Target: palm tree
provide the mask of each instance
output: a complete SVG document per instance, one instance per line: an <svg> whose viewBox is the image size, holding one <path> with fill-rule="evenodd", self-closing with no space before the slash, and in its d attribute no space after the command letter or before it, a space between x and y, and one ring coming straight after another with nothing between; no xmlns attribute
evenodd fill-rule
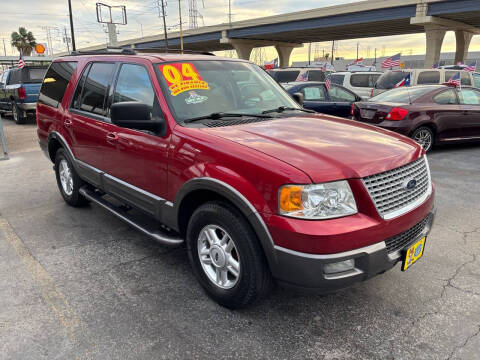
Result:
<svg viewBox="0 0 480 360"><path fill-rule="evenodd" d="M31 31L27 31L24 27L19 27L19 31L12 32L11 37L11 45L17 48L18 51L22 50L24 56L30 56L32 51L36 45L36 40Z"/></svg>

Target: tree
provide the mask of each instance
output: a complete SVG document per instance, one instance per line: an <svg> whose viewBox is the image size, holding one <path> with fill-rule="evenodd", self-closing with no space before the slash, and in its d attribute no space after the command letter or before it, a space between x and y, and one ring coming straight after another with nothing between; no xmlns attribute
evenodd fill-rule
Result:
<svg viewBox="0 0 480 360"><path fill-rule="evenodd" d="M36 45L36 40L31 31L27 31L24 27L19 27L18 32L12 32L11 37L11 45L15 47L18 51L22 50L24 56L30 56L32 52Z"/></svg>

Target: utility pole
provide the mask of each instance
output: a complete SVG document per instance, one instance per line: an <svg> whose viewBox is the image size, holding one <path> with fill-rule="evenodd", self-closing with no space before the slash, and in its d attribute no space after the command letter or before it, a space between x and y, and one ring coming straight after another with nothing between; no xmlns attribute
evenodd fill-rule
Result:
<svg viewBox="0 0 480 360"><path fill-rule="evenodd" d="M359 58L359 42L357 41L356 56L357 61Z"/></svg>
<svg viewBox="0 0 480 360"><path fill-rule="evenodd" d="M335 43L333 39L332 44L331 64L333 67L334 55L334 45Z"/></svg>
<svg viewBox="0 0 480 360"><path fill-rule="evenodd" d="M163 20L164 33L165 43L166 52L168 53L168 37L167 33L166 20L165 5L164 0L157 0L157 4L160 3Z"/></svg>
<svg viewBox="0 0 480 360"><path fill-rule="evenodd" d="M376 64L377 54L377 48L375 48L375 53L374 64Z"/></svg>
<svg viewBox="0 0 480 360"><path fill-rule="evenodd" d="M4 56L7 56L6 49L5 40L3 37L3 42L4 52Z"/></svg>
<svg viewBox="0 0 480 360"><path fill-rule="evenodd" d="M229 26L231 26L232 19L231 6L231 0L229 0L228 5L229 6L228 9L229 9L228 12L228 16Z"/></svg>
<svg viewBox="0 0 480 360"><path fill-rule="evenodd" d="M310 41L308 48L308 65L312 64L311 63L311 43Z"/></svg>
<svg viewBox="0 0 480 360"><path fill-rule="evenodd" d="M181 53L183 54L184 47L183 42L183 36L182 19L181 4L181 0L178 0L179 15L180 31L180 37Z"/></svg>
<svg viewBox="0 0 480 360"><path fill-rule="evenodd" d="M69 42L69 40L67 32L66 26L64 26L64 42L66 43L67 47L67 52L70 53Z"/></svg>
<svg viewBox="0 0 480 360"><path fill-rule="evenodd" d="M72 11L71 0L68 0L69 11L70 27L71 35L72 47L72 51L76 51L76 47L75 40L74 31L73 20Z"/></svg>

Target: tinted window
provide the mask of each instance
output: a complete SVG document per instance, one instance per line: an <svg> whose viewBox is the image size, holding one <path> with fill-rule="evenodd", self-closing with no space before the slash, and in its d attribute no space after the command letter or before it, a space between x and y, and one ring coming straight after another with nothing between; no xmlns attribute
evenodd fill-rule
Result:
<svg viewBox="0 0 480 360"><path fill-rule="evenodd" d="M304 95L304 100L307 101L324 101L325 99L325 94L323 86L308 86L310 87L306 87L301 91Z"/></svg>
<svg viewBox="0 0 480 360"><path fill-rule="evenodd" d="M439 84L440 82L440 72L438 71L424 71L420 73L418 77L417 82L418 85L423 84Z"/></svg>
<svg viewBox="0 0 480 360"><path fill-rule="evenodd" d="M462 104L469 105L480 105L480 92L472 89L464 89L460 90L458 94L459 94L460 103Z"/></svg>
<svg viewBox="0 0 480 360"><path fill-rule="evenodd" d="M469 75L467 72L461 71L461 84L467 86L471 86L471 80ZM445 74L445 81L447 82L454 76L459 72L457 71L446 71Z"/></svg>
<svg viewBox="0 0 480 360"><path fill-rule="evenodd" d="M293 70L291 71L280 71L276 72L276 74L275 78L278 82L282 83L283 82L291 82L296 81L297 78L299 74L299 70Z"/></svg>
<svg viewBox="0 0 480 360"><path fill-rule="evenodd" d="M91 66L91 62L90 64L87 64L87 65L84 69L81 77L77 84L77 86L73 97L72 104L71 106L76 109L80 109L81 98L86 78Z"/></svg>
<svg viewBox="0 0 480 360"><path fill-rule="evenodd" d="M374 102L382 102L405 103L410 103L419 97L433 90L432 87L426 86L421 87L403 87L397 88L387 91L369 99L369 101Z"/></svg>
<svg viewBox="0 0 480 360"><path fill-rule="evenodd" d="M68 84L77 64L76 62L54 62L47 71L41 88L38 101L41 103L54 107L58 107L62 100ZM41 70L45 71L45 69L34 69L37 70Z"/></svg>
<svg viewBox="0 0 480 360"><path fill-rule="evenodd" d="M406 77L406 75L410 72L398 71L390 71L381 75L378 79L375 85L376 89L392 89L394 86L396 84Z"/></svg>
<svg viewBox="0 0 480 360"><path fill-rule="evenodd" d="M480 74L475 74L477 73L473 74L471 75L473 75L474 85L475 87L480 88Z"/></svg>
<svg viewBox="0 0 480 360"><path fill-rule="evenodd" d="M350 82L351 86L356 87L363 87L370 88L374 87L374 85L380 74L370 74L366 73L368 74L352 74L350 78Z"/></svg>
<svg viewBox="0 0 480 360"><path fill-rule="evenodd" d="M329 77L332 83L340 85L343 85L345 75L339 75L331 74Z"/></svg>
<svg viewBox="0 0 480 360"><path fill-rule="evenodd" d="M325 73L320 70L313 70L315 71L310 70L308 73L308 81L322 81L322 83L325 79Z"/></svg>
<svg viewBox="0 0 480 360"><path fill-rule="evenodd" d="M89 112L100 115L105 116L105 101L107 89L110 83L115 65L108 63L93 63L91 66L87 76L82 94L82 99L80 105L80 110Z"/></svg>
<svg viewBox="0 0 480 360"><path fill-rule="evenodd" d="M40 68L24 68L23 77L23 82L36 83L41 83L46 73L47 69L46 67L42 67Z"/></svg>
<svg viewBox="0 0 480 360"><path fill-rule="evenodd" d="M435 95L433 99L435 103L440 104L457 104L457 98L454 90L450 89L445 91L444 91L436 95Z"/></svg>
<svg viewBox="0 0 480 360"><path fill-rule="evenodd" d="M347 102L353 102L356 100L354 95L351 93L337 86L331 86L330 91L329 89L329 94L332 101Z"/></svg>
<svg viewBox="0 0 480 360"><path fill-rule="evenodd" d="M21 69L15 69L10 71L10 76L8 80L8 85L21 83Z"/></svg>

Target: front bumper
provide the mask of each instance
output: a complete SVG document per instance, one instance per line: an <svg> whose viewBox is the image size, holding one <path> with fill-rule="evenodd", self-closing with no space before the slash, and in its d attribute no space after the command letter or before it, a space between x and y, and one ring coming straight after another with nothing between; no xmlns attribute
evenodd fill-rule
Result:
<svg viewBox="0 0 480 360"><path fill-rule="evenodd" d="M34 103L17 103L17 105L21 110L26 111L35 111L36 109L36 102L32 102Z"/></svg>
<svg viewBox="0 0 480 360"><path fill-rule="evenodd" d="M398 262L402 260L403 250L419 239L429 234L433 224L436 210L432 209L427 215L425 225L419 234L413 239L404 245L400 250L389 252L385 241L353 250L332 254L311 254L299 252L278 246L274 246L277 263L272 271L277 281L284 286L305 289L317 290L321 292L328 292L347 287L359 282L364 281L394 267ZM325 274L324 269L325 265L350 259L353 259L355 264L353 270L332 274Z"/></svg>

